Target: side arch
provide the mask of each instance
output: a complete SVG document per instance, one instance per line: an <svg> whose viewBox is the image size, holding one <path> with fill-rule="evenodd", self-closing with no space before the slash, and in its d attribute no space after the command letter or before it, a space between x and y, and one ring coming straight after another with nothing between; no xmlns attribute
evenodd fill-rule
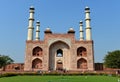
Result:
<svg viewBox="0 0 120 82"><path fill-rule="evenodd" d="M80 58L77 62L77 69L87 69L88 68L87 65L87 60L83 58Z"/></svg>
<svg viewBox="0 0 120 82"><path fill-rule="evenodd" d="M37 46L38 47L33 48L32 55L35 56L42 56L43 54L43 49L41 47Z"/></svg>
<svg viewBox="0 0 120 82"><path fill-rule="evenodd" d="M32 63L32 68L35 69L42 69L42 60L38 58L37 58L33 60Z"/></svg>

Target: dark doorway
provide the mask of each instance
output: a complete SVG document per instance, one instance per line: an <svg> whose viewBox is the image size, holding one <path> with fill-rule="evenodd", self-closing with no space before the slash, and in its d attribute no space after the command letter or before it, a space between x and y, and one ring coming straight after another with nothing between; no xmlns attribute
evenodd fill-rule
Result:
<svg viewBox="0 0 120 82"><path fill-rule="evenodd" d="M56 67L57 70L63 70L63 65L62 61L58 61Z"/></svg>

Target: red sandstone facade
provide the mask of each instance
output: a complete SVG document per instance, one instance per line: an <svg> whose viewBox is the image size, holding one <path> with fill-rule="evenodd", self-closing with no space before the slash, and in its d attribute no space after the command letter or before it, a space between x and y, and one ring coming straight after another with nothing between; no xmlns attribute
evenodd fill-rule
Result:
<svg viewBox="0 0 120 82"><path fill-rule="evenodd" d="M75 34L74 30L69 30L68 33L64 34L55 34L50 31L51 30L46 30L45 33L44 39L42 42L41 40L37 41L26 41L26 50L25 61L24 70L26 71L30 71L45 70L43 71L55 70L64 69L70 71L81 71L94 70L94 54L93 45L93 41L80 41L75 39Z"/></svg>

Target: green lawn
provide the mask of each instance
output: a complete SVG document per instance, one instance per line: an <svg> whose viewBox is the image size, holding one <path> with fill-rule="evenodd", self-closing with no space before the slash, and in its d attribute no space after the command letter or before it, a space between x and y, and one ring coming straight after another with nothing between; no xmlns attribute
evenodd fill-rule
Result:
<svg viewBox="0 0 120 82"><path fill-rule="evenodd" d="M16 76L12 77L6 77L0 78L0 82L118 82L118 78L117 77L105 76Z"/></svg>

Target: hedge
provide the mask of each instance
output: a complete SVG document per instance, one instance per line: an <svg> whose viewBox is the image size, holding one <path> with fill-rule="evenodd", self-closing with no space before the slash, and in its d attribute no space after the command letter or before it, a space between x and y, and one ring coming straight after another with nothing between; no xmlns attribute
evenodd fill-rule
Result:
<svg viewBox="0 0 120 82"><path fill-rule="evenodd" d="M47 76L62 76L60 75L67 76L81 76L92 75L90 76L95 75L105 75L106 76L110 74L100 73L60 73L56 72L50 73L45 73L47 72L41 73L36 72L32 73L34 72L28 72L18 73L14 73L10 72L12 73L6 73L0 74L0 79L1 77L5 77L18 76L27 76L25 75L30 76L37 75L42 76L40 75ZM111 76L116 76L116 74L111 74Z"/></svg>

